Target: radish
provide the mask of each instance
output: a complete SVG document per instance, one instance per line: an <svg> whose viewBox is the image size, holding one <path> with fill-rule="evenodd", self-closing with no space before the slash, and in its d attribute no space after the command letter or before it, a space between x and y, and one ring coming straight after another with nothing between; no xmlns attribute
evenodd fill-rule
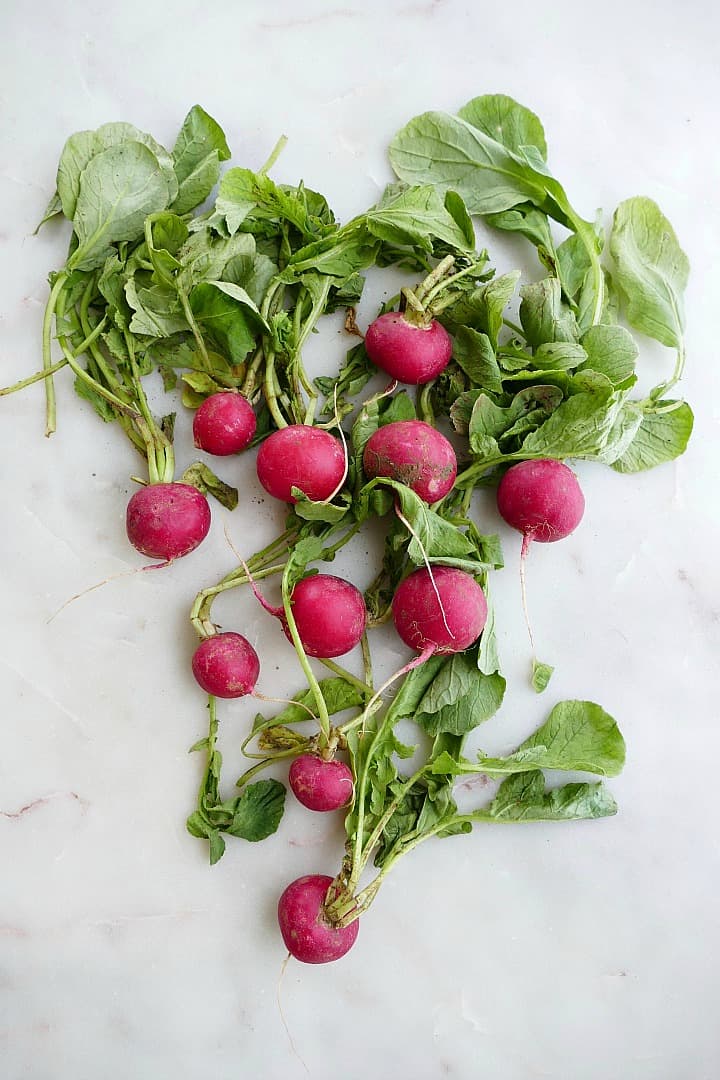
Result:
<svg viewBox="0 0 720 1080"><path fill-rule="evenodd" d="M194 486L178 482L149 484L134 493L128 504L126 515L126 528L128 539L137 550L150 557L170 561L183 556L194 550L208 534L211 521L210 507L204 495Z"/></svg>
<svg viewBox="0 0 720 1080"><path fill-rule="evenodd" d="M295 503L296 499L292 494L292 487L298 488L312 501L328 500L337 490L343 481L346 469L345 455L341 443L327 431L307 425L290 425L273 432L261 445L257 459L257 473L259 481L269 494L286 502Z"/></svg>
<svg viewBox="0 0 720 1080"><path fill-rule="evenodd" d="M457 472L457 459L452 445L437 429L420 420L396 421L380 427L371 436L366 444L363 455L363 468L368 478L385 477L403 483L428 503L433 503L445 497L453 486Z"/></svg>
<svg viewBox="0 0 720 1080"><path fill-rule="evenodd" d="M391 605L394 624L401 639L412 648L422 654L462 652L474 643L481 634L487 620L487 604L483 590L471 575L459 569L440 565L432 567L432 574L424 567L413 572L398 585Z"/></svg>
<svg viewBox="0 0 720 1080"><path fill-rule="evenodd" d="M245 449L253 439L256 428L256 417L251 405L242 394L230 391L224 391L213 394L204 400L196 411L193 421L193 431L195 447L217 456L225 456L237 453Z"/></svg>
<svg viewBox="0 0 720 1080"><path fill-rule="evenodd" d="M368 328L365 337L365 348L370 359L381 369L400 382L416 385L426 383L434 379L447 367L452 355L452 340L442 325L435 320L410 321L406 314L395 312L388 312L378 317Z"/></svg>
<svg viewBox="0 0 720 1080"><path fill-rule="evenodd" d="M537 692L542 692L547 685L553 670L551 666L539 662L535 655L535 642L528 611L525 574L525 562L531 542L549 543L565 538L573 532L582 519L585 506L584 498L575 474L562 462L552 459L523 461L513 466L503 475L497 490L497 505L500 514L509 525L523 534L520 562L521 595L524 615L533 654L532 683Z"/></svg>
<svg viewBox="0 0 720 1080"><path fill-rule="evenodd" d="M551 459L523 461L513 466L505 473L497 489L497 507L505 522L523 534L523 555L527 554L530 541L545 543L560 540L573 532L583 517L585 501L576 477L572 470L559 461Z"/></svg>
<svg viewBox="0 0 720 1080"><path fill-rule="evenodd" d="M344 927L334 927L324 915L323 908L328 890L334 879L326 875L308 875L295 880L283 892L278 903L278 921L284 942L291 955L303 963L316 964L326 963L339 959L347 953L354 944L358 934L359 924L357 919Z"/></svg>
<svg viewBox="0 0 720 1080"><path fill-rule="evenodd" d="M354 786L352 770L345 763L335 760L326 760L314 754L304 754L294 759L289 771L289 784L298 801L307 808L314 811L325 812L333 811L348 805L352 801Z"/></svg>
<svg viewBox="0 0 720 1080"><path fill-rule="evenodd" d="M367 615L364 599L359 590L349 582L333 575L315 574L301 579L294 587L290 597L293 617L305 654L318 658L330 658L340 656L350 651L359 643L365 630ZM286 637L293 642L283 607L270 605L251 581L256 598L268 612L281 620Z"/></svg>
<svg viewBox="0 0 720 1080"><path fill-rule="evenodd" d="M252 694L259 675L260 667L258 656L254 648L242 635L232 632L223 632L205 639L197 648L192 658L192 668L196 681L207 693L220 698L236 698Z"/></svg>

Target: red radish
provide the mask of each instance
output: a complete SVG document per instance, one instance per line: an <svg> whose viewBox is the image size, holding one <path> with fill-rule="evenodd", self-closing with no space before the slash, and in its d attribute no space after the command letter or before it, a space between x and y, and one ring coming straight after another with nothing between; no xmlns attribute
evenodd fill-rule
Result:
<svg viewBox="0 0 720 1080"><path fill-rule="evenodd" d="M293 616L300 639L307 656L329 658L344 655L359 643L365 630L367 614L363 596L356 587L347 581L332 575L316 574L301 579L294 587L290 597ZM251 583L257 599L268 612L281 620L286 637L292 642L283 607L270 605L255 586Z"/></svg>
<svg viewBox="0 0 720 1080"><path fill-rule="evenodd" d="M365 338L365 346L368 356L377 366L400 382L414 385L427 383L438 376L446 367L452 356L452 340L442 325L434 319L421 325L409 321L401 312L389 312L380 316L368 327Z"/></svg>
<svg viewBox="0 0 720 1080"><path fill-rule="evenodd" d="M343 927L333 927L323 914L323 907L326 896L333 879L326 875L308 875L295 880L283 892L278 903L278 921L285 945L293 957L304 963L319 964L338 960L348 952L355 942L359 929L358 919Z"/></svg>
<svg viewBox="0 0 720 1080"><path fill-rule="evenodd" d="M456 653L465 650L477 640L485 625L487 617L487 604L483 590L471 575L459 569L440 565L432 567L432 577L427 568L420 568L403 580L396 590L392 603L392 615L397 632L405 643L418 652Z"/></svg>
<svg viewBox="0 0 720 1080"><path fill-rule="evenodd" d="M126 519L126 528L128 539L137 550L150 557L170 561L185 555L194 550L208 534L211 521L210 507L204 495L194 486L177 482L153 484L143 487L132 496L127 506Z"/></svg>
<svg viewBox="0 0 720 1080"><path fill-rule="evenodd" d="M457 472L457 459L452 445L437 429L420 420L399 421L382 426L368 439L363 454L363 468L368 478L385 477L405 484L428 503L433 503L445 497L452 488Z"/></svg>
<svg viewBox="0 0 720 1080"><path fill-rule="evenodd" d="M307 425L291 425L273 432L261 445L257 459L257 473L259 481L268 493L281 500L292 503L297 501L292 495L292 488L296 487L312 500L321 501L332 496L341 483L345 475L346 463L342 444L327 431Z"/></svg>
<svg viewBox="0 0 720 1080"><path fill-rule="evenodd" d="M308 656L330 658L343 655L355 647L360 641L365 630L367 613L363 597L356 587L349 582L333 575L319 574L304 578L296 584L291 594L292 612L303 647ZM285 635L292 640L282 612Z"/></svg>
<svg viewBox="0 0 720 1080"><path fill-rule="evenodd" d="M509 525L523 534L520 562L520 574L522 605L531 647L535 654L535 643L528 610L525 574L525 562L531 541L547 543L563 539L573 532L583 517L585 501L575 474L562 462L552 459L522 461L508 469L497 488L497 505L500 514ZM539 663L533 654L533 671L532 686L540 693L547 685L552 669L549 665Z"/></svg>
<svg viewBox="0 0 720 1080"><path fill-rule="evenodd" d="M525 554L531 540L543 543L558 541L572 533L583 517L585 501L576 477L572 470L559 461L551 459L523 461L513 466L505 473L497 489L497 503L500 514L509 525L524 534L523 550Z"/></svg>
<svg viewBox="0 0 720 1080"><path fill-rule="evenodd" d="M196 411L193 421L193 431L195 446L213 455L224 456L235 454L245 449L251 442L256 430L256 417L251 405L242 394L230 391L224 391L213 394L204 400Z"/></svg>
<svg viewBox="0 0 720 1080"><path fill-rule="evenodd" d="M259 675L260 667L258 656L251 644L240 634L232 632L224 632L205 639L197 648L192 658L192 670L198 684L209 694L222 698L238 698L252 693Z"/></svg>
<svg viewBox="0 0 720 1080"><path fill-rule="evenodd" d="M316 755L304 754L294 759L289 771L289 784L298 801L307 808L314 811L325 812L333 811L348 805L352 800L354 788L352 770L344 763L335 759L327 761Z"/></svg>

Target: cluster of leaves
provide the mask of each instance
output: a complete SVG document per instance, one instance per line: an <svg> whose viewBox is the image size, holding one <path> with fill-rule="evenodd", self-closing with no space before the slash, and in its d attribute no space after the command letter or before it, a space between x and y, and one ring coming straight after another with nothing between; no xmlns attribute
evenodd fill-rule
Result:
<svg viewBox="0 0 720 1080"><path fill-rule="evenodd" d="M640 196L626 200L616 209L608 246L613 266L600 263L605 243L602 227L583 220L572 208L562 186L549 173L543 126L533 113L504 95L487 95L473 99L454 116L428 112L411 120L390 145L390 160L399 178L459 193L471 213L481 215L493 228L523 234L534 246L549 276L520 288L519 324L510 340L499 341L504 309L513 294L518 274L505 275L463 297L441 317L455 337L454 362L433 391L435 410L448 413L457 429L468 435L473 461L466 483L499 465L529 458L581 458L600 461L622 472L636 472L673 459L685 450L694 419L687 403L667 396L681 375L684 362L683 292L688 278L688 262L667 219L652 200ZM641 400L631 399L638 348L631 334L617 322L619 312L635 328L676 351L675 373ZM570 231L569 237L556 246L550 227L551 219Z"/></svg>
<svg viewBox="0 0 720 1080"><path fill-rule="evenodd" d="M500 95L472 100L456 117L430 112L411 121L391 143L391 162L402 184L391 185L375 208L342 227L334 227L314 202L314 222L296 220L293 227L306 231L304 248L272 252L282 290L305 289L307 310L328 310L349 297L362 268L388 262L433 275L449 253L454 261L452 285L435 309L454 338L453 358L446 371L413 402L405 391L375 395L359 405L349 433L348 483L332 502L313 502L300 494L288 518L282 588L287 616L289 588L315 561L330 560L370 517L386 522L383 566L365 596L371 627L386 620L398 582L417 565L446 564L475 575L488 596L489 618L479 642L461 654L432 656L406 673L391 703L383 708L373 692L370 665L365 655L365 684L332 664L336 678L317 681L295 641L309 684L289 707L271 719L258 716L249 739L257 738L261 760L239 779L240 788L261 768L319 745L347 748L355 777L355 798L346 818L346 856L325 910L339 925L351 921L371 902L383 877L400 857L429 837L469 832L475 824L598 818L616 813L616 804L600 779L549 786L545 770L613 777L624 767L625 745L616 723L597 703L575 700L559 702L536 732L505 756L464 756L468 736L501 708L506 688L498 654L489 576L503 564L497 537L483 534L469 515L472 491L513 461L535 458L578 458L598 461L631 473L671 460L683 452L693 425L688 404L669 396L684 367L683 293L689 268L671 226L651 199L631 198L617 208L608 245L612 266L605 264L603 228L580 217L549 170L543 127L531 111ZM431 423L445 417L467 441L470 463L447 498L431 508L402 483L364 476L362 460L365 443L381 425L418 416ZM520 289L519 326L506 317L520 273L493 276L475 245L470 214L480 215L495 228L521 234L533 244L547 276ZM336 378L317 379L313 390L293 361L277 367L279 400L292 399L292 380L298 378L307 399L320 392L341 418L351 413L373 370L362 343L351 349ZM248 173L234 169L223 181L215 209L205 224L229 241L246 226L247 213L259 213ZM634 399L638 345L619 318L676 351L674 374L641 399ZM459 812L455 786L470 774L500 781L491 798L475 810ZM309 719L308 708L319 713L320 735L299 735L294 726ZM407 746L397 735L400 721L412 721L418 729L417 743ZM221 822L203 819L202 828L233 830L233 801ZM200 798L217 799L217 776L210 773ZM359 880L371 859L379 873L363 890ZM555 241L551 221L569 231L562 244ZM546 684L551 669L538 664L538 682ZM194 814L190 831L201 828Z"/></svg>
<svg viewBox="0 0 720 1080"><path fill-rule="evenodd" d="M151 136L123 122L71 135L61 153L56 191L43 221L62 213L74 226L64 269L51 275L52 288L45 319L43 371L48 395L48 431L56 426L52 372L67 363L74 371L76 388L105 421L119 420L137 449L147 457L151 481L173 478L172 418L157 423L148 406L142 379L157 369L167 390L173 390L181 372L184 404L192 408L218 389L240 389L259 409L259 437L288 422L312 422L322 387L311 384L302 365L301 348L322 314L357 303L364 285L363 270L377 262L426 263L449 252L471 265L475 235L461 200L451 194L442 199L431 185L391 185L375 207L341 227L323 196L303 185L278 185L266 175L284 140L259 172L234 167L224 174L211 209L199 212L219 179L220 163L231 156L222 128L198 105L187 115L171 153ZM64 358L58 365L51 363L52 318ZM213 481L208 469L196 470L196 482ZM325 401L325 413L335 411L336 403ZM334 395L333 380L324 390Z"/></svg>

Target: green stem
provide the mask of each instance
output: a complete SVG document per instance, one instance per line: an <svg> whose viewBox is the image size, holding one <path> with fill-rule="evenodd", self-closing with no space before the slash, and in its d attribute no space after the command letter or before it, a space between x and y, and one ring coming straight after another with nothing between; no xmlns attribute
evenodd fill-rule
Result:
<svg viewBox="0 0 720 1080"><path fill-rule="evenodd" d="M361 646L365 679L366 684L372 688L374 687L373 677L372 660L367 632L362 635Z"/></svg>
<svg viewBox="0 0 720 1080"><path fill-rule="evenodd" d="M286 567L282 580L282 600L286 623L301 666L313 695L316 704L321 732L318 748L322 750L329 744L330 736L330 721L327 706L321 689L309 662L299 635L292 611L292 606L290 597L289 578Z"/></svg>
<svg viewBox="0 0 720 1080"><path fill-rule="evenodd" d="M353 686L366 698L371 697L374 691L372 687L355 676L345 668L328 658L321 658L321 663L326 667L348 683Z"/></svg>
<svg viewBox="0 0 720 1080"><path fill-rule="evenodd" d="M126 329L124 335L129 356L134 391L149 437L147 443L147 454L150 483L171 482L174 474L174 455L169 441L158 425L149 407L142 383L135 355L134 342Z"/></svg>
<svg viewBox="0 0 720 1080"><path fill-rule="evenodd" d="M683 375L686 359L685 341L682 339L676 353L676 360L674 369L671 378L653 389L646 401L654 403L663 397L679 382ZM659 410L652 410L656 412Z"/></svg>
<svg viewBox="0 0 720 1080"><path fill-rule="evenodd" d="M43 368L46 373L45 387L46 405L46 422L45 435L50 436L56 429L56 398L53 377L48 370L53 367L52 358L52 321L57 301L67 279L67 274L63 272L59 274L51 290L44 313L42 331L42 350Z"/></svg>
<svg viewBox="0 0 720 1080"><path fill-rule="evenodd" d="M41 380L46 379L67 365L68 361L64 358L28 377L10 386L0 389L0 396L8 395L21 390Z"/></svg>
<svg viewBox="0 0 720 1080"><path fill-rule="evenodd" d="M507 318L503 317L503 323L506 327L510 329L516 334L523 338L524 338L524 333L522 328Z"/></svg>
<svg viewBox="0 0 720 1080"><path fill-rule="evenodd" d="M469 274L475 272L482 266L486 265L487 259L483 258L481 261L475 262L457 273L445 278L437 283L427 294L425 298L425 308L429 309L435 296L449 288L456 282ZM435 310L442 310L436 308Z"/></svg>
<svg viewBox="0 0 720 1080"><path fill-rule="evenodd" d="M190 619L199 636L203 639L214 635L218 631L210 618L211 606L216 596L223 592L248 583L249 579L242 568L238 568L216 585L203 590L197 594L191 610ZM284 571L286 565L282 563L270 567L251 569L253 579L260 580Z"/></svg>
<svg viewBox="0 0 720 1080"><path fill-rule="evenodd" d="M386 826L398 808L405 795L424 774L428 765L426 764L404 782L380 818L365 844L362 851L359 866L356 870L357 880L365 867ZM351 883L353 878L351 875Z"/></svg>
<svg viewBox="0 0 720 1080"><path fill-rule="evenodd" d="M207 350L204 339L196 321L187 296L179 287L177 291L187 321L197 345L203 361L209 371L210 364Z"/></svg>
<svg viewBox="0 0 720 1080"><path fill-rule="evenodd" d="M287 136L281 135L274 147L269 157L259 171L259 175L264 176L272 168L288 141Z"/></svg>
<svg viewBox="0 0 720 1080"><path fill-rule="evenodd" d="M68 364L78 378L92 388L98 395L102 397L124 414L135 418L139 415L136 410L121 400L114 394L87 373L77 361L68 344L65 336L58 334L58 341ZM56 303L56 310L58 319L64 317L64 304L60 296Z"/></svg>
<svg viewBox="0 0 720 1080"><path fill-rule="evenodd" d="M413 290L414 297L422 306L425 310L427 308L430 295L437 290L438 285L444 285L448 273L454 264L455 260L453 255L448 255L443 258L425 279Z"/></svg>
<svg viewBox="0 0 720 1080"><path fill-rule="evenodd" d="M246 784L252 777L277 761L291 757L296 757L301 752L301 748L296 748L279 752L263 759L243 772L236 782L236 787L240 788Z"/></svg>

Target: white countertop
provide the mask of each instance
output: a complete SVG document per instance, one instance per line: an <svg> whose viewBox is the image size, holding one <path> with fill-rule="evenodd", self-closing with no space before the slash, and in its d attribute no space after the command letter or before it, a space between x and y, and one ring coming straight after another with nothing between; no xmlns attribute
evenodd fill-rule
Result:
<svg viewBox="0 0 720 1080"><path fill-rule="evenodd" d="M484 829L421 847L391 875L362 924L357 945L342 962L320 968L289 964L280 991L293 1052L278 1009L278 982L285 953L275 923L275 901L287 882L305 872L336 872L342 847L341 823L310 816L290 802L277 836L256 846L236 840L216 868L184 827L203 763L185 751L205 729L204 700L188 670L194 640L186 615L194 592L233 566L219 512L207 544L166 572L120 577L49 618L73 594L141 563L124 538L124 507L137 463L119 430L103 426L60 376L57 434L44 440L42 387L0 401L4 494L0 794L0 1073L4 1080L248 1080L475 1077L485 1080L713 1080L720 1074L717 759L720 747L717 695L720 638L717 349L719 202L717 9L706 1L489 5L443 0L397 3L147 3L50 5L6 5L0 47L2 127L0 138L0 383L7 384L38 369L47 272L62 261L67 225L30 235L52 191L57 157L67 134L111 120L129 120L170 145L189 106L198 101L225 127L235 163L258 168L282 132L290 139L273 175L320 188L342 220L371 204L389 179L386 144L402 124L424 108L456 108L475 94L506 91L541 115L554 170L585 217L640 192L658 200L690 257L686 395L696 411L695 433L685 458L646 474L621 476L599 466L579 466L587 502L585 522L567 542L532 551L527 580L539 650L558 670L543 699L525 687L527 645L518 598L518 537L503 527L507 569L497 577L503 659L510 686L503 710L477 736L485 749L505 750L537 726L555 700L576 696L598 701L617 718L628 743L628 766L611 785L621 813L604 821ZM301 675L278 628L261 620L250 596L226 598L222 611L262 644L271 692L292 693ZM230 466L247 494L227 526L246 554L274 535L283 512L263 501L248 458ZM223 710L223 744L231 782L253 704L238 702ZM496 265L541 275L524 247L486 234ZM347 345L334 324L312 348L332 369ZM648 343L641 360L648 384L670 368L670 353ZM178 460L190 461L189 419L179 421ZM374 286L360 314L367 318L381 290Z"/></svg>

